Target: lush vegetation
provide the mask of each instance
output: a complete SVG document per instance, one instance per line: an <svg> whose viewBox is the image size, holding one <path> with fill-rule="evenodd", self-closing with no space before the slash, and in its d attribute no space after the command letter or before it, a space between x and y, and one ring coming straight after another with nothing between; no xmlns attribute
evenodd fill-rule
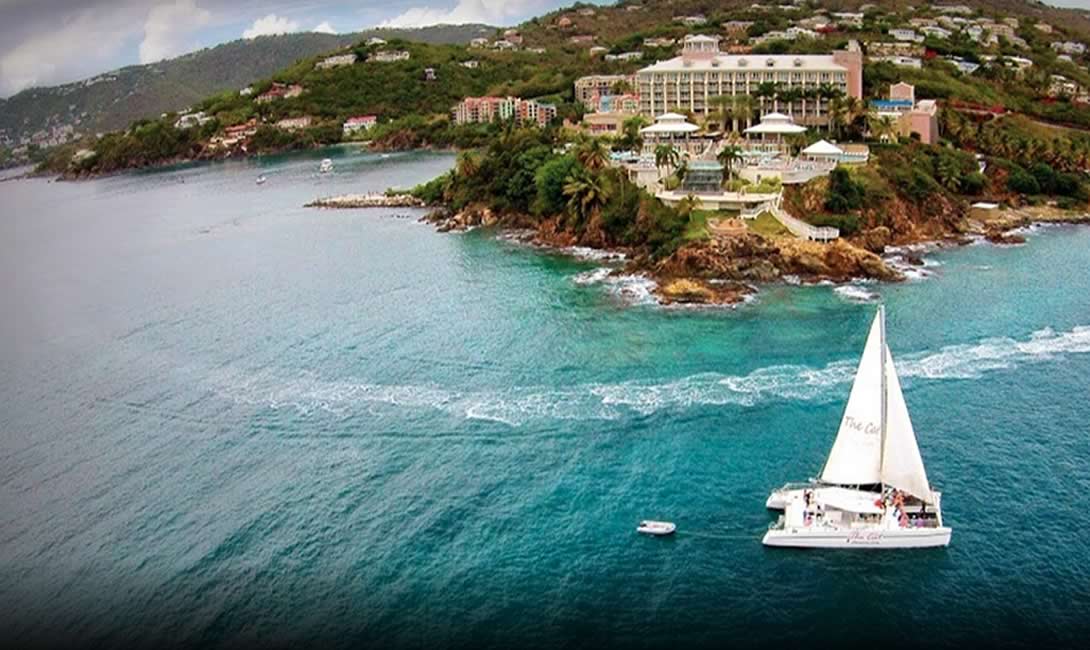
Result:
<svg viewBox="0 0 1090 650"><path fill-rule="evenodd" d="M443 25L418 29L374 30L358 33L336 35L306 32L237 40L157 63L130 66L102 75L97 83L76 82L54 87L28 89L0 102L0 128L14 139L54 125L79 122L78 129L86 133L103 132L126 127L135 120L149 119L199 103L213 93L234 92L256 80L269 76L299 61L363 41L372 36L387 38L404 38L427 43L465 43L482 33L491 34L495 29L479 25Z"/></svg>
<svg viewBox="0 0 1090 650"><path fill-rule="evenodd" d="M623 246L641 249L655 257L668 255L684 242L691 209L672 209L635 185L619 170L607 165L609 153L601 140L581 139L574 143L565 143L555 130L509 128L502 131L484 150L462 152L453 171L413 190L413 194L431 203L444 202L454 210L484 206L500 214L513 215L536 222L551 220L559 230L571 234L576 240L602 246Z"/></svg>

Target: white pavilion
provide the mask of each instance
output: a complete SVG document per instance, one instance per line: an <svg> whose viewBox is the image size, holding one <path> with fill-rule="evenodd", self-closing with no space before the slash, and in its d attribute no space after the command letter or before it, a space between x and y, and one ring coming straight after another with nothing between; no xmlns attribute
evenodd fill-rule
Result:
<svg viewBox="0 0 1090 650"><path fill-rule="evenodd" d="M687 121L686 116L676 113L665 113L655 118L655 123L640 130L641 135L644 140L644 152L653 151L656 146L662 144L669 144L682 151L696 152L699 148L699 143L692 142L691 138L692 134L699 130L698 126Z"/></svg>
<svg viewBox="0 0 1090 650"><path fill-rule="evenodd" d="M744 132L749 143L746 149L770 151L783 151L783 136L805 133L807 127L796 124L790 116L775 111L762 116L758 124L748 128ZM756 136L760 138L755 144L752 140Z"/></svg>

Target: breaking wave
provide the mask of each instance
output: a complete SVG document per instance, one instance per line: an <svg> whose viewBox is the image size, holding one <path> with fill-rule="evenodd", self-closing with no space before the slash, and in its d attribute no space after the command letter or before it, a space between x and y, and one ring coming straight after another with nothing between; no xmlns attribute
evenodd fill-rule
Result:
<svg viewBox="0 0 1090 650"><path fill-rule="evenodd" d="M850 284L836 287L833 292L846 301L856 303L871 303L877 301L881 296L877 293L855 284Z"/></svg>
<svg viewBox="0 0 1090 650"><path fill-rule="evenodd" d="M279 410L289 408L304 416L318 411L344 417L362 414L380 416L406 409L434 409L459 418L487 420L514 426L541 420L590 419L609 420L706 405L752 406L779 401L810 401L825 402L845 399L846 386L854 378L856 359L837 361L820 368L791 365L770 366L742 375L704 373L665 382L635 381L606 384L586 384L560 388L533 386L496 390L462 391L430 385L391 385L322 380L313 376L287 380L270 376L222 376L212 380L220 394L238 403ZM971 379L995 371L1051 360L1069 354L1090 353L1090 326L1080 326L1063 333L1047 328L1034 332L1028 339L990 338L971 344L948 346L937 351L901 355L895 360L902 379L928 380Z"/></svg>

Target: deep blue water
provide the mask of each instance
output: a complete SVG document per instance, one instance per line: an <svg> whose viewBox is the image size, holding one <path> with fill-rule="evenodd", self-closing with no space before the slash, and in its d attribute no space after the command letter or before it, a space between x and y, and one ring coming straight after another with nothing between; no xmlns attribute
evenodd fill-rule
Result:
<svg viewBox="0 0 1090 650"><path fill-rule="evenodd" d="M393 211L315 211L299 207L316 196L412 184L438 174L453 162L447 154L363 155L343 151L332 176L315 175L320 154L176 169L77 183L0 182L0 603L5 637L20 644L63 639L114 646L167 642L212 645L316 641L335 646L460 645L478 647L785 643L799 645L993 642L1073 645L1090 629L1090 228L1042 228L1022 247L977 246L929 253L931 277L894 286L866 285L889 305L889 332L930 479L944 491L944 514L955 533L948 549L897 553L774 551L759 544L770 517L762 505L771 487L818 473L829 448L874 308L827 287L767 287L753 303L734 310L669 310L630 299L634 284L590 280L601 263L540 253L481 232L441 234ZM676 521L680 532L672 539L639 538L633 528L644 517Z"/></svg>

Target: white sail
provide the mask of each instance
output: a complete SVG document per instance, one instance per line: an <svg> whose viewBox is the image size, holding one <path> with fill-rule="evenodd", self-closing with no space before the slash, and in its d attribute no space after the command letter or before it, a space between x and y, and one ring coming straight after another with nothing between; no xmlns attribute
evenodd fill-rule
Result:
<svg viewBox="0 0 1090 650"><path fill-rule="evenodd" d="M933 498L909 414L894 366L892 357L887 346L885 367L887 399L886 428L881 470L881 478L883 483L908 493L928 503L933 503Z"/></svg>
<svg viewBox="0 0 1090 650"><path fill-rule="evenodd" d="M844 485L876 484L881 482L882 372L883 324L880 311L872 324L837 436L821 476L823 482Z"/></svg>

